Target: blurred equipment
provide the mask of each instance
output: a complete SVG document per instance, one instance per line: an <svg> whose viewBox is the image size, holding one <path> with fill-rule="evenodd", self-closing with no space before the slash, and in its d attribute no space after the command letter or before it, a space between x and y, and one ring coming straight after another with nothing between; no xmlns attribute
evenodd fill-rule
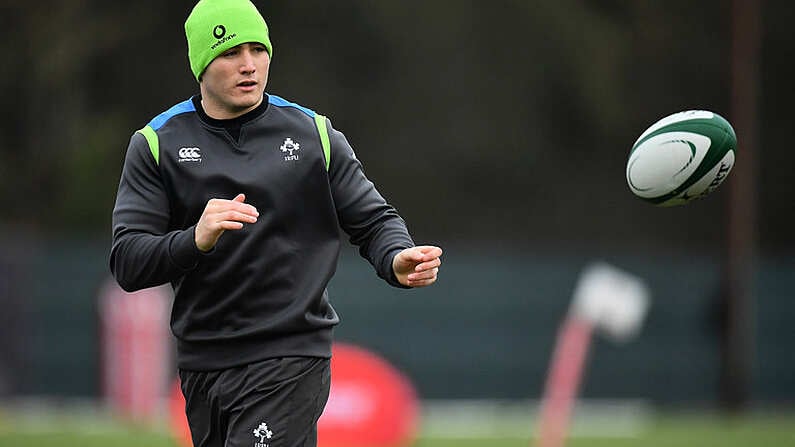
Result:
<svg viewBox="0 0 795 447"><path fill-rule="evenodd" d="M759 0L732 0L730 105L732 119L743 139L743 161L729 185L730 193L727 203L727 248L722 267L722 280L724 328L721 350L720 401L726 409L735 412L747 409L751 399L754 375L758 373L757 345L755 321L757 317L757 310L754 279L758 267L759 207L757 199L762 191L759 187L759 159L758 150L760 138L760 99L762 44L763 28L762 24L763 2Z"/></svg>
<svg viewBox="0 0 795 447"><path fill-rule="evenodd" d="M574 292L572 304L559 330L545 386L539 423L537 444L541 447L559 447L564 445L570 417L577 395L593 330L600 330L612 340L624 342L637 335L650 303L648 287L640 279L604 263L597 263L588 267L581 275Z"/></svg>
<svg viewBox="0 0 795 447"><path fill-rule="evenodd" d="M732 126L721 116L710 111L690 110L665 117L648 128L638 139L633 146L628 159L626 174L630 190L637 196L646 201L659 206L682 205L707 195L716 189L728 175L734 165L737 140Z"/></svg>
<svg viewBox="0 0 795 447"><path fill-rule="evenodd" d="M318 447L403 447L412 445L417 437L419 412L417 395L409 379L383 358L363 348L349 344L335 343L332 349L332 382L328 403L318 423Z"/></svg>
<svg viewBox="0 0 795 447"><path fill-rule="evenodd" d="M171 337L168 331L168 318L171 299L167 288L162 287L146 289L132 293L125 292L112 280L108 280L101 290L99 298L99 307L101 323L102 367L103 393L108 407L119 415L137 422L154 422L160 414L162 404L167 395L171 369L170 348Z"/></svg>

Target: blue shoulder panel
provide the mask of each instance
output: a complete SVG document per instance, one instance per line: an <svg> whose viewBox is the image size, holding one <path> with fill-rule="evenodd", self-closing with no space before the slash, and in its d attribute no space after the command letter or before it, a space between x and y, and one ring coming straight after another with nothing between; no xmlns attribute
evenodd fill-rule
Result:
<svg viewBox="0 0 795 447"><path fill-rule="evenodd" d="M150 121L148 124L153 130L157 130L163 126L169 119L179 114L191 112L195 112L195 108L190 98L173 106Z"/></svg>
<svg viewBox="0 0 795 447"><path fill-rule="evenodd" d="M292 102L286 100L278 96L272 94L268 94L269 103L279 107L292 107L297 109L301 111L307 115L311 118L314 118L316 113L312 110Z"/></svg>

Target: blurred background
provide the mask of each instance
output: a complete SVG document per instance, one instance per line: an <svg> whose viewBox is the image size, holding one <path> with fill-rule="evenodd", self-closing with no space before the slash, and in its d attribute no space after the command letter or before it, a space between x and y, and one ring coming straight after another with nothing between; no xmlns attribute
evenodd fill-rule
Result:
<svg viewBox="0 0 795 447"><path fill-rule="evenodd" d="M269 24L274 53L267 91L325 114L350 140L370 179L407 220L416 242L438 244L446 250L440 281L432 288L407 292L388 288L352 248L344 251L330 294L342 320L335 337L377 352L412 380L421 401L442 408L464 408L455 402L477 403L474 414L483 419L488 403L519 403L519 414L541 398L558 327L565 317L579 273L594 260L606 261L644 280L653 300L639 337L619 345L595 335L579 393L585 402L628 402L643 411L791 415L795 406L795 216L791 104L795 103L795 8L786 0L711 0L699 1L595 0L255 1ZM103 342L101 290L107 280L111 212L129 136L157 114L199 91L189 71L183 24L194 2L62 0L55 2L1 2L0 9L4 63L0 64L0 95L6 108L0 123L0 401L0 445L3 433L33 400L47 408L70 402L103 402ZM630 147L643 130L661 117L687 109L711 109L733 122L738 138L737 164L725 184L709 197L680 208L656 208L634 197L626 186L625 165ZM795 445L792 424L780 437ZM519 424L532 433L531 414Z"/></svg>

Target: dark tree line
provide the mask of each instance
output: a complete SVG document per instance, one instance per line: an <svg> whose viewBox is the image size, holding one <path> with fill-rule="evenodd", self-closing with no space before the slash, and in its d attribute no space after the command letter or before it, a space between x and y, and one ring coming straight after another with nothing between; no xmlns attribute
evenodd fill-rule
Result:
<svg viewBox="0 0 795 447"><path fill-rule="evenodd" d="M527 2L523 0L374 2L305 0L298 2L256 1L269 23L275 51L268 90L329 115L353 143L369 174L407 218L419 238L451 243L498 244L503 248L642 249L713 251L722 242L726 195L723 189L706 200L681 209L659 210L635 200L625 186L624 165L630 145L644 128L663 115L690 108L709 108L726 116L729 112L730 2L604 0ZM5 115L0 124L0 192L3 208L0 225L10 231L107 237L112 204L128 136L160 111L198 91L189 71L182 25L193 2L64 0L57 2L3 2L0 79ZM790 25L795 14L787 1L764 2L760 114L760 237L763 253L785 253L795 246L790 174L795 152L789 149L794 49ZM743 163L741 134L738 162Z"/></svg>

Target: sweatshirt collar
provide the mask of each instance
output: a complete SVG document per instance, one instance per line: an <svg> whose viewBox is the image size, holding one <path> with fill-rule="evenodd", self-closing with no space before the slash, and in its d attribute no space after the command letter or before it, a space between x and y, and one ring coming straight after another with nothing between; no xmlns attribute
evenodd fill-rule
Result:
<svg viewBox="0 0 795 447"><path fill-rule="evenodd" d="M269 103L269 99L267 94L265 94L262 102L254 109L242 115L235 118L223 120L212 118L206 114L201 104L201 94L196 94L191 98L197 113L201 120L213 127L223 128L228 130L233 129L239 129L245 124L255 119L264 114L268 107Z"/></svg>

